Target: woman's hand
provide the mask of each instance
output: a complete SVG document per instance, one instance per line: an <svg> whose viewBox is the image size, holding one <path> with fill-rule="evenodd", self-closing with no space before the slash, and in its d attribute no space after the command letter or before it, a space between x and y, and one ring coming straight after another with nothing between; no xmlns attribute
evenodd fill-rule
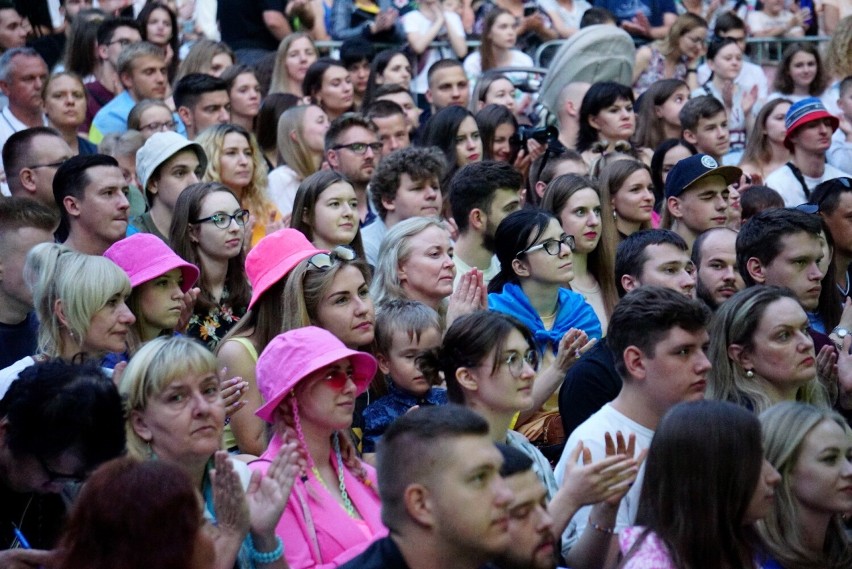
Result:
<svg viewBox="0 0 852 569"><path fill-rule="evenodd" d="M29 549L12 549L10 550L0 551L0 567L7 569L36 569L43 566L50 567L53 560L54 554L52 551Z"/></svg>
<svg viewBox="0 0 852 569"><path fill-rule="evenodd" d="M282 446L272 462L265 476L255 470L253 474L246 493L246 501L248 505L251 532L259 536L272 536L289 499L292 488L296 478L303 466L304 460L299 450L298 442L288 439Z"/></svg>
<svg viewBox="0 0 852 569"><path fill-rule="evenodd" d="M214 506L217 528L223 533L240 536L241 542L249 530L249 510L239 477L236 473L226 451L217 451L214 456L214 469L210 473L212 485Z"/></svg>
<svg viewBox="0 0 852 569"><path fill-rule="evenodd" d="M617 504L636 479L640 465L645 455L644 451L635 458L635 435L631 433L626 444L623 434L619 430L614 443L610 433L605 433L606 457L593 464L589 450L580 442L571 453L566 468L560 488L570 495L570 501L578 507L608 500ZM582 454L583 465L578 462Z"/></svg>
<svg viewBox="0 0 852 569"><path fill-rule="evenodd" d="M181 300L181 310L178 322L175 328L175 331L185 331L194 313L194 307L201 290L197 287L193 287L184 294Z"/></svg>
<svg viewBox="0 0 852 569"><path fill-rule="evenodd" d="M222 383L220 389L224 404L226 413L226 417L231 417L246 405L242 398L248 388L249 384L240 377L233 377ZM219 374L224 377L227 372L227 368L223 368Z"/></svg>
<svg viewBox="0 0 852 569"><path fill-rule="evenodd" d="M594 339L590 340L584 331L572 328L564 334L559 343L555 360L552 365L563 374L568 371L571 367L581 356L592 348L597 341Z"/></svg>
<svg viewBox="0 0 852 569"><path fill-rule="evenodd" d="M548 147L533 139L527 140L527 147L520 150L514 162L514 168L521 173L524 180L528 178L529 169L533 161L534 161L543 155Z"/></svg>
<svg viewBox="0 0 852 569"><path fill-rule="evenodd" d="M487 308L487 288L484 283L483 272L475 267L462 276L458 285L455 289L450 297L447 309L447 327L449 327L455 319L463 315Z"/></svg>
<svg viewBox="0 0 852 569"><path fill-rule="evenodd" d="M745 92L742 99L741 104L744 114L747 115L750 113L756 102L758 97L758 89L757 85L753 85L751 89Z"/></svg>
<svg viewBox="0 0 852 569"><path fill-rule="evenodd" d="M733 109L733 104L734 82L729 80L725 80L723 84L721 91L722 99L726 109Z"/></svg>

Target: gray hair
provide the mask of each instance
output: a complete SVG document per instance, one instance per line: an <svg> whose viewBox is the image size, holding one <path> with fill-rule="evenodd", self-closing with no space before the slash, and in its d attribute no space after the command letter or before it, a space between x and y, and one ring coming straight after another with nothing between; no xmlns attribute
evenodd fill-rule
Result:
<svg viewBox="0 0 852 569"><path fill-rule="evenodd" d="M7 82L9 78L13 60L16 56L37 57L41 59L41 55L34 49L30 47L17 47L5 51L0 58L0 81Z"/></svg>
<svg viewBox="0 0 852 569"><path fill-rule="evenodd" d="M438 227L446 231L446 226L440 218L432 217L415 217L403 221L393 226L388 232L382 241L377 257L374 276L370 289L370 293L377 307L392 299L407 299L399 279L399 266L408 259L411 251L411 238L419 234L428 228L433 226Z"/></svg>
<svg viewBox="0 0 852 569"><path fill-rule="evenodd" d="M165 53L163 49L151 43L143 41L129 45L122 49L117 60L117 70L120 75L131 71L133 62L138 58L145 56L159 57L165 61Z"/></svg>

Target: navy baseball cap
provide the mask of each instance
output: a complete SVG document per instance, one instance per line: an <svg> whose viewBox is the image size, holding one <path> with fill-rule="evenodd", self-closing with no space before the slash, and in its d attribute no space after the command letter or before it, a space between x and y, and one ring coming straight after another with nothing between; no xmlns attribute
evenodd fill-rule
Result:
<svg viewBox="0 0 852 569"><path fill-rule="evenodd" d="M739 168L732 166L720 166L714 158L705 154L697 154L681 160L670 170L665 185L665 197L678 197L693 184L698 181L711 176L721 176L725 181L727 186L739 181L743 171Z"/></svg>

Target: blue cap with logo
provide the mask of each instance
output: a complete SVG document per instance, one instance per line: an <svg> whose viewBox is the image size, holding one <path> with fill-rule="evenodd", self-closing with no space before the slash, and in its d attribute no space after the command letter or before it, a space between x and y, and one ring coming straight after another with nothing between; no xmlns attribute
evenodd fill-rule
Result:
<svg viewBox="0 0 852 569"><path fill-rule="evenodd" d="M732 166L720 166L714 158L705 154L696 154L679 161L668 174L665 185L665 197L678 197L692 185L700 180L713 176L719 176L724 178L726 187L738 181L742 174L742 169Z"/></svg>

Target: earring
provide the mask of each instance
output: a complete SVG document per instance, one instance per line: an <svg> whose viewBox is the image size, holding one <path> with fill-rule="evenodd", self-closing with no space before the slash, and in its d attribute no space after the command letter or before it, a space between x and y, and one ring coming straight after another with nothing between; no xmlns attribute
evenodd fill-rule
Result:
<svg viewBox="0 0 852 569"><path fill-rule="evenodd" d="M150 440L146 441L147 451L148 458L149 460L154 458L154 453L152 449Z"/></svg>
<svg viewBox="0 0 852 569"><path fill-rule="evenodd" d="M613 219L616 220L617 220L617 213L614 209L613 214Z"/></svg>
<svg viewBox="0 0 852 569"><path fill-rule="evenodd" d="M750 379L754 377L754 375L755 375L753 370L750 369L745 371L745 376Z"/></svg>

